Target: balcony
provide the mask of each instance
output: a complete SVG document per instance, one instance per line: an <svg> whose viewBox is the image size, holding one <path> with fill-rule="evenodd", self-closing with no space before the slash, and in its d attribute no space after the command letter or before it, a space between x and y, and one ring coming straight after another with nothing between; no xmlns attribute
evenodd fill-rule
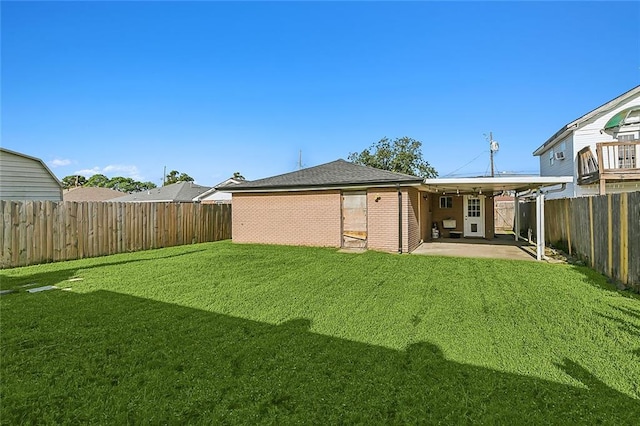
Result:
<svg viewBox="0 0 640 426"><path fill-rule="evenodd" d="M596 144L596 157L594 157L590 147L586 147L578 152L578 184L582 185L600 182L600 193L604 195L606 182L618 182L628 180L640 180L640 140L631 140L627 141L605 142Z"/></svg>

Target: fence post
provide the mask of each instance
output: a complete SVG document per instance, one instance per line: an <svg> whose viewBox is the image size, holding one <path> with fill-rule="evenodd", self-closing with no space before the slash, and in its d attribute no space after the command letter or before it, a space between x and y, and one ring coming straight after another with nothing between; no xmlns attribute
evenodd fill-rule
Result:
<svg viewBox="0 0 640 426"><path fill-rule="evenodd" d="M628 284L629 280L628 271L629 273L628 242L629 233L628 218L627 193L622 193L620 197L620 272L621 280L624 284Z"/></svg>
<svg viewBox="0 0 640 426"><path fill-rule="evenodd" d="M595 251L593 221L594 223L593 206L593 197L589 197L589 218L590 240L590 265L592 268L595 264Z"/></svg>

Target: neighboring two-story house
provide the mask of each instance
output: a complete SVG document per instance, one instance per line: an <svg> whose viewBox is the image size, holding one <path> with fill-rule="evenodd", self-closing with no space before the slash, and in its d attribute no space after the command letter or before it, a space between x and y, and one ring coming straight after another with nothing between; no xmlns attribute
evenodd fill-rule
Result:
<svg viewBox="0 0 640 426"><path fill-rule="evenodd" d="M567 185L565 191L549 194L548 198L562 198L635 191L640 191L640 85L562 127L532 154L540 157L540 176L574 176L574 182Z"/></svg>

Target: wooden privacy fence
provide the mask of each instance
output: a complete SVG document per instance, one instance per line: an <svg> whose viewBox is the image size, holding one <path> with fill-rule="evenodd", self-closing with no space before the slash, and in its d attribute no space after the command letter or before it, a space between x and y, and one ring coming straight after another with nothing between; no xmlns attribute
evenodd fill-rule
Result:
<svg viewBox="0 0 640 426"><path fill-rule="evenodd" d="M514 201L494 201L494 227L495 231L512 231L514 224L514 216L515 210Z"/></svg>
<svg viewBox="0 0 640 426"><path fill-rule="evenodd" d="M566 251L571 254L585 260L591 267L613 279L640 292L640 192L551 200L545 202L545 234L547 242ZM526 235L527 229L531 229L534 236L536 235L535 202L522 204L520 210L520 233Z"/></svg>
<svg viewBox="0 0 640 426"><path fill-rule="evenodd" d="M102 202L0 201L2 220L0 227L0 267L4 268L91 257L180 245L221 240L231 238L231 206L218 204L174 203L126 203Z"/></svg>

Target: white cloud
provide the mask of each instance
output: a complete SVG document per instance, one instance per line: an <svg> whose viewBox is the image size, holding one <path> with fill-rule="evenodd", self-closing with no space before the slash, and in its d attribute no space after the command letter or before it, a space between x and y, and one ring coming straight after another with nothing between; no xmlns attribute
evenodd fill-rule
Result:
<svg viewBox="0 0 640 426"><path fill-rule="evenodd" d="M66 166L70 165L72 163L71 160L67 159L55 159L51 161L47 164L53 168L59 167Z"/></svg>
<svg viewBox="0 0 640 426"><path fill-rule="evenodd" d="M79 170L73 173L88 177L92 176L96 174L103 174L110 178L117 176L128 177L138 181L142 181L143 179L137 167L133 165L108 165L104 167L97 166L89 169L85 169Z"/></svg>

